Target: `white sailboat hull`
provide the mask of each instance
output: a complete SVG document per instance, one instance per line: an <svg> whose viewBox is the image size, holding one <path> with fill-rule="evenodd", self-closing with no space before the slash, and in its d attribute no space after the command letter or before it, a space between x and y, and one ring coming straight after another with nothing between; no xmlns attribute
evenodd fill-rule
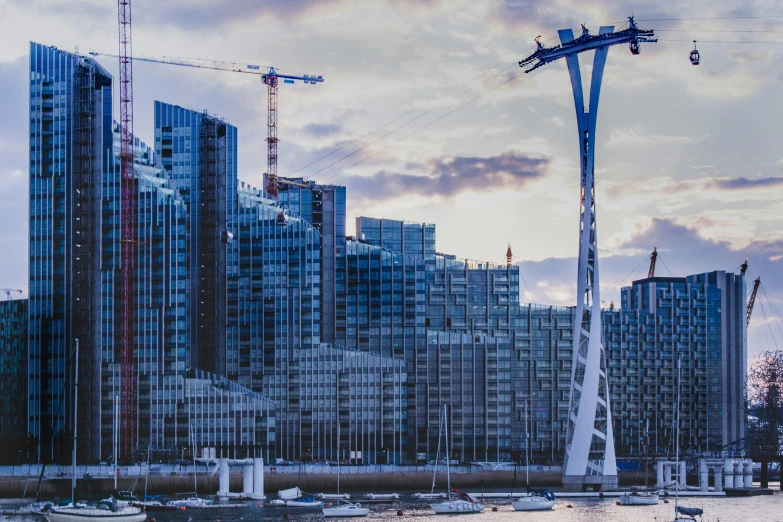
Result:
<svg viewBox="0 0 783 522"><path fill-rule="evenodd" d="M323 506L323 502L316 500L312 501L290 500L286 500L286 507L296 507L315 508Z"/></svg>
<svg viewBox="0 0 783 522"><path fill-rule="evenodd" d="M348 504L322 509L323 517L363 517L368 515L370 511L368 508L364 508L357 504Z"/></svg>
<svg viewBox="0 0 783 522"><path fill-rule="evenodd" d="M485 507L483 504L470 502L465 500L454 500L433 504L431 504L431 507L436 514L458 514L479 513L483 511Z"/></svg>
<svg viewBox="0 0 783 522"><path fill-rule="evenodd" d="M113 512L105 509L91 508L64 508L56 509L44 515L49 522L97 522L101 521L126 522L142 522L147 519L147 515L138 508L134 507L126 507Z"/></svg>
<svg viewBox="0 0 783 522"><path fill-rule="evenodd" d="M657 505L659 502L659 498L658 494L639 494L635 495L626 493L621 496L620 499L621 504L626 506L643 505Z"/></svg>
<svg viewBox="0 0 783 522"><path fill-rule="evenodd" d="M511 502L512 506L515 511L534 511L549 510L553 509L555 502L554 500L549 500L539 496L532 496L528 497L522 497Z"/></svg>

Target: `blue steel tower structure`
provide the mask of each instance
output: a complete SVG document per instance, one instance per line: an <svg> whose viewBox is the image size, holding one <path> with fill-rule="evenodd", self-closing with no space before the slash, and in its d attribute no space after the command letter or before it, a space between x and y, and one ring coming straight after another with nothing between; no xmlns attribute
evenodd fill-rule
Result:
<svg viewBox="0 0 783 522"><path fill-rule="evenodd" d="M577 302L573 335L573 352L565 456L563 471L563 486L566 491L580 491L587 487L610 490L617 488L618 484L608 381L602 333L597 243L597 230L594 175L595 130L602 78L609 46L628 43L632 54L639 54L639 42L654 42L653 32L639 29L631 16L628 29L614 33L614 26L601 26L598 35L591 35L583 24L581 36L575 39L572 29L558 30L561 45L548 49L537 41L537 50L520 63L521 68L536 62L526 73L560 58L565 58L571 81L579 133L581 194L577 294ZM587 51L594 51L592 74L588 107L585 104L578 54Z"/></svg>

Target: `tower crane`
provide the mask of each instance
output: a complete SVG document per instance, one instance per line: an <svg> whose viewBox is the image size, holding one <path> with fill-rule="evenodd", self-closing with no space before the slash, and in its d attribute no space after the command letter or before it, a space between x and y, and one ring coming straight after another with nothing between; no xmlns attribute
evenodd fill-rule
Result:
<svg viewBox="0 0 783 522"><path fill-rule="evenodd" d="M128 461L132 458L132 453L136 438L136 420L137 416L136 401L135 341L135 258L136 254L135 228L136 186L134 175L133 98L131 19L131 0L118 0L119 52L116 56L119 60L120 120L119 130L120 134L121 220L121 257L123 296L123 313L122 342L120 362L121 436L121 459Z"/></svg>
<svg viewBox="0 0 783 522"><path fill-rule="evenodd" d="M277 159L277 146L278 142L277 133L277 99L278 83L281 78L284 83L292 84L298 81L313 85L325 81L322 75L294 75L280 74L274 67L195 58L169 57L164 57L155 58L145 57L136 57L132 60L154 63L174 65L196 68L248 74L260 76L268 91L267 144L267 181L266 192L276 198L278 194ZM116 55L92 51L90 55L97 56L111 57Z"/></svg>
<svg viewBox="0 0 783 522"><path fill-rule="evenodd" d="M650 278L654 277L657 258L658 255L657 250L657 246L655 246L650 258L650 264L647 277Z"/></svg>
<svg viewBox="0 0 783 522"><path fill-rule="evenodd" d="M748 326L750 321L755 301L760 284L760 277L759 275L755 281L754 280L754 285L749 298L747 308L747 322L746 326Z"/></svg>
<svg viewBox="0 0 783 522"><path fill-rule="evenodd" d="M11 294L14 293L18 293L22 295L23 291L19 289L3 288L2 290L6 295L6 300L11 300Z"/></svg>

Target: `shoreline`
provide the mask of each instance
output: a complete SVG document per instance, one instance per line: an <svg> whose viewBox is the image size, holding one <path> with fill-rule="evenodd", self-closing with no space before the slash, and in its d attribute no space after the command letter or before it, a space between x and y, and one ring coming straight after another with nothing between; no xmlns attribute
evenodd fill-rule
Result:
<svg viewBox="0 0 783 522"><path fill-rule="evenodd" d="M340 490L346 492L429 491L432 486L432 472L419 472L353 473L342 473L340 477ZM278 490L298 487L310 493L333 492L336 488L336 473L303 474L285 473L264 473L264 490L267 497L274 497ZM118 489L123 490L145 491L151 495L165 494L170 495L194 491L193 476L176 476L149 476L145 483L145 478L125 477L118 479ZM510 471L476 471L468 473L451 474L452 486L462 490L479 491L485 488L490 489L511 488L514 473ZM38 477L16 477L0 476L0 498L21 498L26 489L26 498L35 497ZM71 478L45 478L41 483L40 498L65 498L70 496ZM114 478L99 478L77 479L77 489L96 495L109 495L114 488ZM542 471L530 471L530 487L558 488L562 485L560 472ZM218 489L218 476L201 476L197 479L199 495L214 495ZM620 471L618 477L621 487L644 483L644 474ZM242 473L231 473L230 478L230 491L237 492L242 491L243 479ZM515 490L525 488L525 474L518 471L513 486ZM436 479L435 489L445 490L447 477L440 472ZM648 484L655 485L655 473L648 473Z"/></svg>

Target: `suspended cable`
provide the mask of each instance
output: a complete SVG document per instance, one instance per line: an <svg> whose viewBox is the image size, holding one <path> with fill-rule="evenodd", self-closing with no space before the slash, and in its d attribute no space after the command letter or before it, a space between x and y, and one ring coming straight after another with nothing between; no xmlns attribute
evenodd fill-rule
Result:
<svg viewBox="0 0 783 522"><path fill-rule="evenodd" d="M512 81L521 75L523 71L520 72L509 78L503 82L493 87L473 98L460 105L443 115L391 143L377 151L354 163L348 167L329 177L321 182L326 182L338 176L389 148L393 145L402 141L446 117L460 109L477 100L486 94Z"/></svg>
<svg viewBox="0 0 783 522"><path fill-rule="evenodd" d="M733 41L711 40L706 40L698 39L698 44L705 43L734 44L762 44L783 45L783 41ZM657 43L679 42L683 42L692 43L694 40L666 39L659 39Z"/></svg>
<svg viewBox="0 0 783 522"><path fill-rule="evenodd" d="M666 18L644 19L637 19L636 22L650 22L673 21L693 21L716 20L726 20L749 19L772 19L783 18L783 15L766 15L762 16L745 16L723 17L708 17L686 18Z"/></svg>
<svg viewBox="0 0 783 522"><path fill-rule="evenodd" d="M619 280L615 286L607 293L607 297L613 297L618 288L623 284L630 278L639 271L643 264L649 260L649 257L646 253L643 258L637 266L630 272L626 276Z"/></svg>
<svg viewBox="0 0 783 522"><path fill-rule="evenodd" d="M419 110L418 106L403 114L389 121L359 137L350 142L343 145L301 167L287 176L292 176L304 169L320 161L361 140L379 130L403 118L418 110ZM436 97L431 101L435 101L448 94L467 83L469 81L465 81L460 84L455 86ZM481 76L506 62L502 61L489 69L473 76L470 80L472 80Z"/></svg>
<svg viewBox="0 0 783 522"><path fill-rule="evenodd" d="M438 109L448 100L444 100L444 101L409 121L395 128L383 135L367 143L350 153L323 167L312 174L311 177L313 177L359 152L383 139L416 121ZM515 65L514 63L489 78L485 82L503 73ZM458 98L473 88L469 86L456 96L455 99Z"/></svg>
<svg viewBox="0 0 783 522"><path fill-rule="evenodd" d="M296 170L287 176L295 174L308 167L357 142L379 130L419 110L419 108L413 108L404 114L385 123L348 143L337 148ZM467 84L472 80L488 73L494 69L506 63L511 63L511 65L487 78L480 83L484 83L496 77L516 65L516 59L500 62L492 67L476 75L436 97L430 101L435 101L461 87ZM311 177L316 175L324 170L376 142L419 119L429 113L441 107L443 103L442 103L414 119L409 121L386 134L374 140L361 148L312 174ZM530 46L517 54L523 55L533 49L536 46ZM457 95L450 98L457 99L465 93L470 90L470 86ZM557 39L557 36L546 40L548 42Z"/></svg>
<svg viewBox="0 0 783 522"><path fill-rule="evenodd" d="M680 32L703 33L764 33L779 34L783 34L783 31L759 30L707 30L685 29L656 29L655 32Z"/></svg>
<svg viewBox="0 0 783 522"><path fill-rule="evenodd" d="M660 260L662 264L668 273L669 273L670 277L674 277L674 276L670 270L669 271L668 267L663 259L659 253L658 260Z"/></svg>

